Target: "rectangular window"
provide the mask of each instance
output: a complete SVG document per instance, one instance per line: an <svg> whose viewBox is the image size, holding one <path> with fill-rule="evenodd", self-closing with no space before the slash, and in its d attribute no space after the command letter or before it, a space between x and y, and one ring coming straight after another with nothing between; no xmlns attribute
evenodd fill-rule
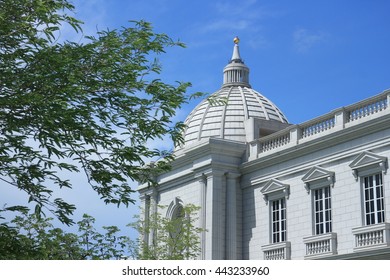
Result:
<svg viewBox="0 0 390 280"><path fill-rule="evenodd" d="M280 199L272 201L271 207L272 215L271 219L272 227L272 243L276 243L286 241L286 205L285 198Z"/></svg>
<svg viewBox="0 0 390 280"><path fill-rule="evenodd" d="M330 186L326 187L314 190L314 198L313 196L314 204L314 213L315 233L316 235L321 234L332 232L331 202Z"/></svg>
<svg viewBox="0 0 390 280"><path fill-rule="evenodd" d="M383 184L382 173L377 174L368 176L362 178L363 185L364 207L364 211L365 225L369 225L376 224L384 222L384 203Z"/></svg>

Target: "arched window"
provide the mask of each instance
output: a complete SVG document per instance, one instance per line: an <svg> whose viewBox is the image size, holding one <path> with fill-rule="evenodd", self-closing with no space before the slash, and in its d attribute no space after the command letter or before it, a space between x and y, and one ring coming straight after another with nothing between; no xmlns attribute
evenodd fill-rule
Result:
<svg viewBox="0 0 390 280"><path fill-rule="evenodd" d="M184 210L182 205L179 205L174 211L171 218L172 225L172 229L170 231L170 237L173 238L178 238L182 231L183 223L183 219L185 215Z"/></svg>
<svg viewBox="0 0 390 280"><path fill-rule="evenodd" d="M184 206L183 202L179 197L175 197L173 201L169 204L166 215L166 217L172 220L177 218L181 217L184 208L182 207Z"/></svg>
<svg viewBox="0 0 390 280"><path fill-rule="evenodd" d="M180 234L183 224L183 219L185 216L183 203L181 199L177 197L170 204L167 211L167 217L171 222L170 236L175 239L179 233Z"/></svg>
<svg viewBox="0 0 390 280"><path fill-rule="evenodd" d="M168 232L170 241L169 242L169 252L173 255L175 259L179 259L184 258L185 244L183 236L184 232L183 231L185 219L185 213L183 203L177 196L171 203L168 208L167 213L167 217L169 220Z"/></svg>

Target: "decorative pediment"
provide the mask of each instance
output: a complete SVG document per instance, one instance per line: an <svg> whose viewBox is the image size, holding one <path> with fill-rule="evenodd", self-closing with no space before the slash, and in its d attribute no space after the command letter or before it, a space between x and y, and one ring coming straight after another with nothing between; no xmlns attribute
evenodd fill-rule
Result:
<svg viewBox="0 0 390 280"><path fill-rule="evenodd" d="M350 169L359 169L368 166L377 164L384 163L387 161L387 158L382 156L379 156L373 153L365 151L366 152L363 152L356 157L349 166L352 168Z"/></svg>
<svg viewBox="0 0 390 280"><path fill-rule="evenodd" d="M290 187L289 185L281 182L275 179L271 179L271 180L267 182L263 188L261 189L261 193L262 193L267 204L271 197L272 198L279 198L284 197L288 198L289 197Z"/></svg>
<svg viewBox="0 0 390 280"><path fill-rule="evenodd" d="M309 194L312 185L322 183L322 186L326 184L331 186L332 187L333 187L335 178L335 173L333 172L317 166L314 166L306 173L302 179L302 180L305 184L305 188Z"/></svg>
<svg viewBox="0 0 390 280"><path fill-rule="evenodd" d="M372 169L377 168L378 170L382 170L385 174L386 173L387 167L387 157L380 156L375 154L371 152L365 151L358 155L352 162L349 166L353 170L353 174L357 181L359 174L358 176L359 171L368 169Z"/></svg>

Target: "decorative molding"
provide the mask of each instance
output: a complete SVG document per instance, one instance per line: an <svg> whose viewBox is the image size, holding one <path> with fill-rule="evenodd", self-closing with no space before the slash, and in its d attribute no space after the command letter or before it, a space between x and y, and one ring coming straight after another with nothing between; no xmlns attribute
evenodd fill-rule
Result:
<svg viewBox="0 0 390 280"><path fill-rule="evenodd" d="M323 186L328 185L332 187L334 186L335 178L335 172L329 171L325 169L318 166L313 166L302 178L303 183L304 181L304 186L308 194L314 185L316 185Z"/></svg>
<svg viewBox="0 0 390 280"><path fill-rule="evenodd" d="M263 188L262 187L261 192L266 203L267 205L270 198L271 197L276 197L280 198L281 197L286 197L288 200L290 193L290 185L283 183L280 181L275 179L271 179L271 180L267 182Z"/></svg>
<svg viewBox="0 0 390 280"><path fill-rule="evenodd" d="M166 214L166 217L171 219L173 216L175 212L179 207L183 207L183 202L179 197L175 197L173 201L172 201L168 207Z"/></svg>
<svg viewBox="0 0 390 280"><path fill-rule="evenodd" d="M377 155L371 152L365 151L361 153L352 161L352 162L349 166L352 170L355 178L357 182L359 175L360 171L373 168L376 168L386 174L388 166L387 161L387 157Z"/></svg>
<svg viewBox="0 0 390 280"><path fill-rule="evenodd" d="M240 173L236 172L227 171L226 173L225 171L225 176L229 179L236 179L240 177L241 175Z"/></svg>

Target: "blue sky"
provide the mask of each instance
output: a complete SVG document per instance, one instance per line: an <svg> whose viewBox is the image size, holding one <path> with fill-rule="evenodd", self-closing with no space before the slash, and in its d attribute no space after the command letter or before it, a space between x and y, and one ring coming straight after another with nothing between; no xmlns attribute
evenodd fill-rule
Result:
<svg viewBox="0 0 390 280"><path fill-rule="evenodd" d="M151 22L156 32L165 33L174 39L182 41L188 46L184 49L171 47L160 59L163 65L162 78L165 82L188 81L194 84L189 93L199 91L211 93L219 89L222 83L222 71L232 54L234 36L240 36L240 53L246 64L250 69L250 82L253 88L271 100L284 112L290 123L298 124L319 116L339 107L346 106L377 94L390 87L390 0L329 0L323 1L287 0L195 1L171 0L75 0L76 17L85 21L84 34L93 34L98 29L113 29L128 25L129 20L143 20ZM105 206L95 193L80 186L75 186L74 190L63 195L78 206L77 219L85 212L97 218L99 225L118 225L123 227L137 211L135 207L118 209L114 206ZM177 112L176 120L183 120L201 100L197 99ZM5 189L5 196L15 196L11 187ZM80 35L73 35L76 40L80 40ZM65 30L64 35L69 36Z"/></svg>
<svg viewBox="0 0 390 280"><path fill-rule="evenodd" d="M161 59L164 67L162 77L167 81L189 81L193 84L192 91L215 92L222 84L222 70L230 58L232 53L234 36L240 36L240 53L251 72L250 81L252 87L273 101L285 114L291 123L301 123L339 107L345 106L381 92L390 87L390 73L388 69L390 60L390 2L385 0L338 0L314 1L246 0L240 1L126 0L75 1L80 17L84 19L88 26L88 30L107 27L117 28L126 24L127 20L143 19L152 23L157 32L161 32L186 43L187 49L171 48ZM179 117L184 118L199 101L197 100L180 112Z"/></svg>

